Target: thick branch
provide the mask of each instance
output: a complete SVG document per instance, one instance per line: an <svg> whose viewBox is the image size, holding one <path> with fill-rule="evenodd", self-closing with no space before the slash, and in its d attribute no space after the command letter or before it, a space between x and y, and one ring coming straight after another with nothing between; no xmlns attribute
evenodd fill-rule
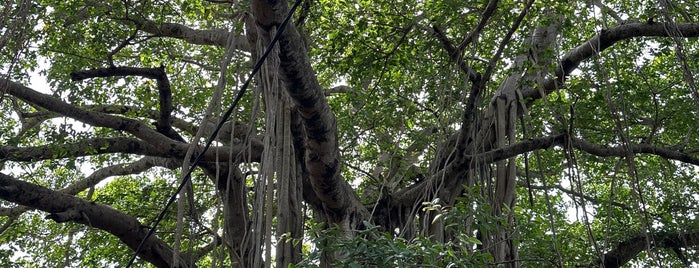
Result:
<svg viewBox="0 0 699 268"><path fill-rule="evenodd" d="M71 73L72 80L77 81L91 78L100 77L129 76L140 76L156 80L159 93L159 97L160 111L156 125L156 129L161 133L175 140L184 142L184 139L174 130L170 124L170 118L172 110L172 94L169 80L163 66L155 68L121 67L113 67L88 70L76 71Z"/></svg>
<svg viewBox="0 0 699 268"><path fill-rule="evenodd" d="M167 37L180 39L188 43L196 45L212 45L222 47L226 47L228 42L229 37L233 38L234 42L233 46L245 51L249 51L249 48L246 37L241 35L237 35L224 29L210 29L206 30L196 29L177 23L158 23L150 20L139 18L131 18L132 20L139 28L141 30L159 37Z"/></svg>
<svg viewBox="0 0 699 268"><path fill-rule="evenodd" d="M59 144L51 144L42 146L26 147L0 146L0 160L7 161L30 162L42 160L68 158L103 154L108 153L123 153L147 155L160 156L166 156L159 149L148 144L138 139L122 137L116 138L95 138L71 143Z"/></svg>
<svg viewBox="0 0 699 268"><path fill-rule="evenodd" d="M472 167L476 163L483 165L506 159L537 150L550 148L554 146L563 146L569 139L564 135L558 135L539 138L533 138L518 142L514 144L481 153L469 155L465 155L462 160L452 162L443 169L433 175L427 180L421 182L413 187L411 187L397 193L395 199L396 203L413 204L416 198L421 198L424 188L430 185L436 185L435 181L442 178L447 174L458 174ZM628 149L635 154L650 154L699 166L699 158L693 156L687 153L666 148L659 147L648 144L629 144ZM577 138L570 138L571 146L581 151L600 157L627 157L626 147L621 145L612 147L596 144Z"/></svg>
<svg viewBox="0 0 699 268"><path fill-rule="evenodd" d="M181 162L170 158L150 157L144 157L134 162L125 164L118 164L100 168L85 178L74 183L58 191L70 195L75 195L89 188L94 186L103 180L109 177L137 174L145 171L155 166L159 166L171 169L179 168ZM0 208L0 216L16 217L32 208L24 206L16 206L18 207L6 208Z"/></svg>
<svg viewBox="0 0 699 268"><path fill-rule="evenodd" d="M699 166L699 158L695 157L688 153L667 148L659 147L648 144L629 144L628 147L631 152L635 154L650 154L659 156L667 159L671 159L690 164ZM575 148L593 155L603 157L615 156L620 157L626 157L627 154L623 145L611 147L608 146L595 144L581 139L574 138L571 145Z"/></svg>
<svg viewBox="0 0 699 268"><path fill-rule="evenodd" d="M11 202L41 210L50 213L47 217L58 222L72 221L106 231L117 237L129 247L135 249L148 232L147 227L142 225L136 218L107 206L86 201L70 195L53 191L47 188L19 180L0 172L0 198ZM172 249L166 243L155 236L151 236L144 244L138 256L158 267L171 267L173 259ZM179 263L186 263L183 259Z"/></svg>
<svg viewBox="0 0 699 268"><path fill-rule="evenodd" d="M647 235L639 235L628 239L620 243L612 250L604 254L604 259L597 260L587 265L590 267L596 267L615 268L620 267L627 263L634 258L640 253L645 250L656 248L662 248L677 249L699 245L699 231L685 232L687 233L671 232L660 232L653 235L648 234L651 238L647 239ZM649 246L648 240L652 241Z"/></svg>
<svg viewBox="0 0 699 268"><path fill-rule="evenodd" d="M6 85L5 89L0 88L0 91L5 90L9 94L21 99L26 102L39 106L48 110L77 120L95 126L109 128L120 131L125 131L148 143L152 147L157 148L159 152L167 156L183 157L187 151L188 145L182 142L173 140L149 127L141 121L103 113L85 110L73 105L69 104L49 95L39 93L29 88L17 83L4 79L0 79L0 85ZM262 149L259 144L253 143L253 147L249 155L245 157L250 157L250 161L259 161ZM234 156L241 157L247 148L244 146L236 145L229 148ZM212 161L219 159L224 160L226 153L219 156L213 150L208 152L205 160Z"/></svg>
<svg viewBox="0 0 699 268"><path fill-rule="evenodd" d="M139 76L151 79L158 80L165 78L166 75L163 68L151 68L129 67L110 67L108 68L103 68L77 71L71 72L70 76L73 81L81 81L87 79L99 77L106 77L129 76Z"/></svg>
<svg viewBox="0 0 699 268"><path fill-rule="evenodd" d="M583 44L569 51L559 62L555 70L555 77L548 79L541 85L545 94L552 92L562 87L568 75L579 66L581 62L612 46L617 42L636 37L669 37L671 33L676 33L683 38L699 36L699 24L694 23L671 24L667 23L647 22L649 23L632 23L622 24L601 32ZM523 92L523 98L532 100L542 98L541 91L537 88L533 88ZM673 31L667 31L667 29L673 29Z"/></svg>

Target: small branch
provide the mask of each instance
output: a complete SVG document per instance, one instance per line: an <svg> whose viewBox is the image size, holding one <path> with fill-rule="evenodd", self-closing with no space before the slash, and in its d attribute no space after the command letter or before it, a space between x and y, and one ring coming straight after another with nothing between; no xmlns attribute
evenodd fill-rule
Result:
<svg viewBox="0 0 699 268"><path fill-rule="evenodd" d="M558 184L552 186L546 187L538 185L531 185L530 188L540 190L545 190L556 189L571 196L579 197L599 205L604 205L605 203L609 204L610 202L604 201L592 196L586 195L566 188ZM622 203L611 201L611 206L612 205L628 211L634 211L634 209ZM517 182L521 186L527 186L526 184Z"/></svg>
<svg viewBox="0 0 699 268"><path fill-rule="evenodd" d="M602 3L601 0L593 0L592 3L596 6L602 10L602 12L606 13L616 20L617 23L622 23L624 20L612 9Z"/></svg>
<svg viewBox="0 0 699 268"><path fill-rule="evenodd" d="M497 8L498 0L490 0L487 5L483 13L480 17L480 20L476 27L467 35L457 47L457 51L459 54L463 53L464 48L470 43L477 39L481 31L485 27Z"/></svg>
<svg viewBox="0 0 699 268"><path fill-rule="evenodd" d="M109 65L110 66L115 66L113 62L113 58L119 51L125 47L130 44L130 42L136 38L138 33L138 29L136 29L129 37L122 42L113 50L108 53L107 57Z"/></svg>
<svg viewBox="0 0 699 268"><path fill-rule="evenodd" d="M0 235L2 235L8 228L12 226L12 225L17 219L17 217L15 216L10 216L0 227Z"/></svg>
<svg viewBox="0 0 699 268"><path fill-rule="evenodd" d="M216 236L212 242L192 252L184 254L186 256L191 256L190 258L195 261L198 260L203 257L207 254L214 250L217 246L221 245L223 240L222 238Z"/></svg>
<svg viewBox="0 0 699 268"><path fill-rule="evenodd" d="M490 78L496 66L498 61L500 61L501 56L506 46L510 41L513 35L519 28L522 22L528 13L530 9L534 2L534 0L529 0L523 9L520 13L518 17L512 25L499 45L496 52L489 62L486 71L483 76L482 82L485 83L490 80ZM480 86L485 88L485 85Z"/></svg>
<svg viewBox="0 0 699 268"><path fill-rule="evenodd" d="M324 90L325 95L328 96L338 93L346 93L351 90L351 87L350 87L346 85L337 85L339 86L332 87Z"/></svg>

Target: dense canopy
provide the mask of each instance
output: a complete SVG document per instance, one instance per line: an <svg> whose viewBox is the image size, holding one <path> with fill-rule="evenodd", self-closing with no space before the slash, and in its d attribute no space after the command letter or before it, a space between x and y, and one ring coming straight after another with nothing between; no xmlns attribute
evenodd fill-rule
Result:
<svg viewBox="0 0 699 268"><path fill-rule="evenodd" d="M699 72L699 6L688 0L499 1L427 0L374 1L358 0L167 0L10 0L0 4L0 204L0 262L6 267L339 267L555 267L686 266L699 263L699 92L695 81Z"/></svg>

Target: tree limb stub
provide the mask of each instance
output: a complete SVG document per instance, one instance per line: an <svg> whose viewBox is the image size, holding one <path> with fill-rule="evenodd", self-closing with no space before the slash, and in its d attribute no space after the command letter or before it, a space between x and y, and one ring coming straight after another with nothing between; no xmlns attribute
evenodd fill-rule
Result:
<svg viewBox="0 0 699 268"><path fill-rule="evenodd" d="M0 172L0 198L18 204L35 208L50 213L49 217L59 222L72 221L106 231L115 236L131 248L135 249L147 232L147 228L140 223L136 218L107 206L86 201L70 195L54 191L44 187L16 179ZM172 250L165 242L156 237L152 236L145 242L143 249L139 254L140 257L158 267L171 267L173 259ZM182 259L179 263L187 263Z"/></svg>

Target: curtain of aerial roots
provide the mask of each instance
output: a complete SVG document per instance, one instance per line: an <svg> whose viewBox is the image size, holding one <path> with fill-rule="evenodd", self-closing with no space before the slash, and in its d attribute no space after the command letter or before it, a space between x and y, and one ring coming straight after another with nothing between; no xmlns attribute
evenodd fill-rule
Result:
<svg viewBox="0 0 699 268"><path fill-rule="evenodd" d="M263 159L259 176L256 184L255 215L255 240L259 246L255 247L256 260L261 260L263 255L264 263L254 265L254 267L270 267L272 251L275 250L276 267L286 267L290 264L299 262L301 258L301 243L297 243L302 237L303 218L301 214L301 182L298 177L290 126L292 105L278 77L279 60L278 55L278 48L276 46L265 62L261 70L259 78L265 113L265 126ZM258 42L257 49L258 53L262 53L269 42L269 38L261 38ZM273 234L272 218L276 215L277 224ZM270 37L274 34L272 30Z"/></svg>
<svg viewBox="0 0 699 268"><path fill-rule="evenodd" d="M504 264L507 267L519 267L517 250L514 240L513 226L514 222L513 215L511 209L515 201L516 167L514 157L506 160L502 160L495 163L494 185L487 187L488 191L488 198L492 207L492 215L497 219L502 218L506 218L507 226L499 226L498 230L488 230L483 235L483 248L488 249L493 256L495 262ZM488 111L494 120L494 143L494 147L501 148L515 142L515 127L517 108L517 99L514 93L514 83L509 83L506 81L496 95L495 100L495 105L490 107ZM516 81L512 76L506 80ZM489 174L480 174L484 176L490 177Z"/></svg>

